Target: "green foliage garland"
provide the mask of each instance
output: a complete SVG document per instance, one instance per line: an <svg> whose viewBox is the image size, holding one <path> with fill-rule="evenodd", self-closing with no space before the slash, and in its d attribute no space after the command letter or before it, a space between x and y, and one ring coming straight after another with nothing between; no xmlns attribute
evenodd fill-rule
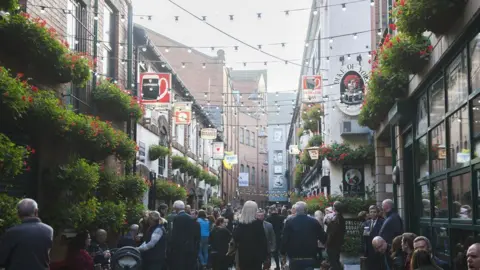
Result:
<svg viewBox="0 0 480 270"><path fill-rule="evenodd" d="M171 154L171 152L169 148L164 146L158 145L151 145L149 148L148 157L149 155L149 160L152 161L157 160L158 158L166 156Z"/></svg>
<svg viewBox="0 0 480 270"><path fill-rule="evenodd" d="M2 235L9 228L20 223L20 221L17 214L17 208L16 206L19 200L17 198L11 197L5 194L1 193L0 194L0 235Z"/></svg>
<svg viewBox="0 0 480 270"><path fill-rule="evenodd" d="M26 160L31 153L35 153L35 150L29 147L18 146L14 143L4 134L0 133L0 179L13 177L20 174L25 170L29 170L29 167L26 166Z"/></svg>
<svg viewBox="0 0 480 270"><path fill-rule="evenodd" d="M90 80L92 63L85 55L80 55L69 51L69 44L65 41L58 40L55 28L46 28L46 22L40 18L31 19L29 14L23 13L19 15L12 15L0 20L0 40L8 40L8 42L0 42L1 59L3 63L17 72L25 73L27 77L33 77L38 83L50 85L60 83L66 83L71 81L82 88Z"/></svg>
<svg viewBox="0 0 480 270"><path fill-rule="evenodd" d="M98 184L100 178L99 171L99 165L95 163L90 163L84 159L78 159L64 166L61 166L57 177L56 184L57 188L64 190L74 191L68 198L68 200L72 201L84 201L88 199L90 195L96 188Z"/></svg>
<svg viewBox="0 0 480 270"><path fill-rule="evenodd" d="M333 163L346 164L354 164L370 162L374 161L375 154L373 145L359 146L355 148L350 145L346 143L334 143L328 146L326 145L322 145L319 150L319 159L326 159Z"/></svg>
<svg viewBox="0 0 480 270"><path fill-rule="evenodd" d="M95 103L98 109L107 113L106 114L113 116L113 119L119 119L125 121L131 117L138 121L142 117L143 111L140 105L138 104L137 99L134 98L125 91L120 89L120 87L116 84L107 79L100 79L97 84L94 88L92 92L92 99Z"/></svg>

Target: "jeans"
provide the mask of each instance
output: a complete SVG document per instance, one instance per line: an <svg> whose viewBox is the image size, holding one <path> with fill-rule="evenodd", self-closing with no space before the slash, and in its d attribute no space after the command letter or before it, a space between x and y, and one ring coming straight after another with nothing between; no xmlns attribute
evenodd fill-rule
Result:
<svg viewBox="0 0 480 270"><path fill-rule="evenodd" d="M343 269L340 262L340 250L331 249L327 249L328 260L330 264L330 266L332 270L341 270Z"/></svg>
<svg viewBox="0 0 480 270"><path fill-rule="evenodd" d="M202 266L206 266L208 262L208 258L209 238L208 236L202 236L201 238L199 250L199 259Z"/></svg>
<svg viewBox="0 0 480 270"><path fill-rule="evenodd" d="M291 259L290 258L289 263L290 270L314 270L315 259Z"/></svg>

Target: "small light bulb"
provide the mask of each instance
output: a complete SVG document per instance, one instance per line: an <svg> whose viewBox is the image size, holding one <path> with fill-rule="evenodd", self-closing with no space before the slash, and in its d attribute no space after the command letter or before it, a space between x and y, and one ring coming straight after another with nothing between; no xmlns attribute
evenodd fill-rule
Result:
<svg viewBox="0 0 480 270"><path fill-rule="evenodd" d="M315 9L313 12L313 15L317 15L318 13L317 9L316 11Z"/></svg>
<svg viewBox="0 0 480 270"><path fill-rule="evenodd" d="M346 4L342 4L342 11L346 11Z"/></svg>
<svg viewBox="0 0 480 270"><path fill-rule="evenodd" d="M169 53L167 52L169 52L169 48L167 48L169 47L165 48L165 52Z"/></svg>

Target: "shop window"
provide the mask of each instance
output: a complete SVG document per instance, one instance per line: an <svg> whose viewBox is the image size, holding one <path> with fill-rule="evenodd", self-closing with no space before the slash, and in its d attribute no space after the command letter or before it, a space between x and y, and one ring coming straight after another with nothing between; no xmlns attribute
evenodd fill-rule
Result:
<svg viewBox="0 0 480 270"><path fill-rule="evenodd" d="M425 94L418 100L417 107L416 128L416 134L417 136L422 135L427 131L428 127L428 110L427 95Z"/></svg>
<svg viewBox="0 0 480 270"><path fill-rule="evenodd" d="M478 97L474 98L471 104L472 110L473 120L472 118L473 135L474 155L474 157L480 157L480 96L476 96Z"/></svg>
<svg viewBox="0 0 480 270"><path fill-rule="evenodd" d="M444 261L448 262L449 260L450 249L449 244L449 238L448 229L444 227L433 227L431 230L432 235L430 239L435 256Z"/></svg>
<svg viewBox="0 0 480 270"><path fill-rule="evenodd" d="M461 52L447 68L446 73L447 78L448 106L448 111L452 111L456 109L460 104L467 100L468 94L467 71L467 56L465 50Z"/></svg>
<svg viewBox="0 0 480 270"><path fill-rule="evenodd" d="M480 90L480 34L478 34L470 43L470 51L471 79L472 91L474 92Z"/></svg>
<svg viewBox="0 0 480 270"><path fill-rule="evenodd" d="M430 117L430 122L431 124L435 124L443 118L445 114L445 97L443 77L441 77L431 85L429 89L430 97L430 105L429 109Z"/></svg>
<svg viewBox="0 0 480 270"><path fill-rule="evenodd" d="M416 171L415 173L417 178L422 178L429 175L428 156L428 152L427 139L426 135L418 140L415 146L415 157Z"/></svg>
<svg viewBox="0 0 480 270"><path fill-rule="evenodd" d="M459 166L470 161L470 144L469 123L468 110L466 105L454 113L448 118L449 127L448 129L450 142L449 151L449 158L450 162L449 167L454 167Z"/></svg>
<svg viewBox="0 0 480 270"><path fill-rule="evenodd" d="M472 198L471 177L471 173L460 175L452 177L452 201L453 201L451 209L452 213L452 218L465 219L472 219Z"/></svg>
<svg viewBox="0 0 480 270"><path fill-rule="evenodd" d="M434 195L433 193L434 203L434 217L439 218L448 218L448 189L447 180L445 179L432 183L433 189Z"/></svg>
<svg viewBox="0 0 480 270"><path fill-rule="evenodd" d="M428 184L426 184L420 186L420 190L422 195L421 204L421 217L424 217L429 218L432 216L431 213L431 208L430 193L430 189Z"/></svg>
<svg viewBox="0 0 480 270"><path fill-rule="evenodd" d="M475 243L474 237L474 233L468 230L454 229L450 229L450 236L452 253L453 269L456 270L461 270L468 269L466 261L466 253L469 246Z"/></svg>
<svg viewBox="0 0 480 270"><path fill-rule="evenodd" d="M444 121L430 132L430 147L429 156L431 163L431 174L442 171L446 169L446 154L445 125Z"/></svg>

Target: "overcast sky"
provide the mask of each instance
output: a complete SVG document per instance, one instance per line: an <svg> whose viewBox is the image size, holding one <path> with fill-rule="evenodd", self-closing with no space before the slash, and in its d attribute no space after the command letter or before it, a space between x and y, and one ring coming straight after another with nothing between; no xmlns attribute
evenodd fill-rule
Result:
<svg viewBox="0 0 480 270"><path fill-rule="evenodd" d="M310 8L312 4L311 0L294 1L290 0L175 0L175 2L189 11L199 16L206 16L208 22L235 37L253 46L262 45L262 50L281 58L291 60L296 59L296 63L301 63L310 12L309 10L291 12L287 17L284 11L293 9ZM236 69L268 69L268 91L272 92L298 89L300 67L292 64L286 64L255 50L247 47L219 32L175 6L167 0L133 0L134 6L134 14L152 15L150 22L145 16L142 20L139 16L135 17L134 21L159 33L189 46L239 46L237 53L233 48L225 48L225 53L227 65ZM269 62L266 67L263 63L249 64L245 68L243 63L252 61ZM207 54L216 55L211 49L197 49ZM264 45L271 43L281 43L286 42L285 48L279 45ZM257 19L257 13L262 13L261 19ZM230 21L229 15L234 15L234 20ZM178 22L175 21L175 16L179 16Z"/></svg>

